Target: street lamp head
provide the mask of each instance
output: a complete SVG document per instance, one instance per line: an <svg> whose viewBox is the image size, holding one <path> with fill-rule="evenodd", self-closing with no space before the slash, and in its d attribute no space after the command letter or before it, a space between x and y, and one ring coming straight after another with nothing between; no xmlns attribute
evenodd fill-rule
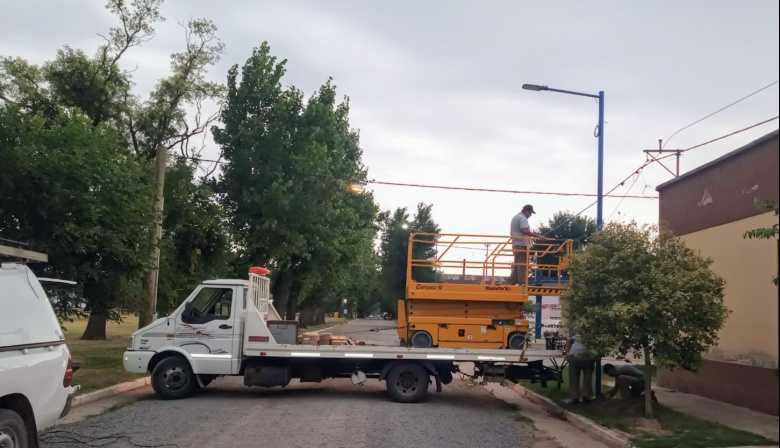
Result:
<svg viewBox="0 0 780 448"><path fill-rule="evenodd" d="M548 86L529 84L523 84L522 87L525 90L537 91L541 91L548 90Z"/></svg>
<svg viewBox="0 0 780 448"><path fill-rule="evenodd" d="M409 228L409 224L405 222L403 224L402 222L401 228L403 229L407 229Z"/></svg>
<svg viewBox="0 0 780 448"><path fill-rule="evenodd" d="M359 194L364 192L366 186L366 182L362 181L358 181L354 182L351 182L348 188L350 192L355 194Z"/></svg>

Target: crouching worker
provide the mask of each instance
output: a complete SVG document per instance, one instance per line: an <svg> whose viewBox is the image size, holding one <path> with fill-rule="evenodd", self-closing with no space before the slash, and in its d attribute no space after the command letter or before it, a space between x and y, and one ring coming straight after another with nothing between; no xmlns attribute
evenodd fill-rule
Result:
<svg viewBox="0 0 780 448"><path fill-rule="evenodd" d="M645 376L643 372L631 365L623 365L615 366L611 364L605 364L603 367L603 373L615 378L615 386L605 394L608 398L612 398L619 392L623 400L642 396L645 391ZM651 391L653 401L657 402L655 393Z"/></svg>

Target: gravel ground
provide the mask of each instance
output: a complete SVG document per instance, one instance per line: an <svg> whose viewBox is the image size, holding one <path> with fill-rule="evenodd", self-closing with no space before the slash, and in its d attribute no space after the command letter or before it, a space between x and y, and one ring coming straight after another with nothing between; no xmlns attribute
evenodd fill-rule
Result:
<svg viewBox="0 0 780 448"><path fill-rule="evenodd" d="M240 378L221 378L196 396L186 400L164 401L150 398L74 424L57 427L41 435L41 448L64 448L90 446L108 446L119 448L139 446L196 447L404 447L526 447L547 446L545 441L538 438L535 428L517 417L517 413L480 386L471 386L457 378L438 395L432 386L428 401L418 404L398 404L388 400L383 383L373 380L357 389L347 379L334 379L318 384L294 382L285 389L244 388Z"/></svg>

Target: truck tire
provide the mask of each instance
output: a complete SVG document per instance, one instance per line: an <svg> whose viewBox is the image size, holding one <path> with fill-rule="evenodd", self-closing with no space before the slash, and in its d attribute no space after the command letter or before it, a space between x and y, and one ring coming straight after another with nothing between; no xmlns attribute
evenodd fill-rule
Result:
<svg viewBox="0 0 780 448"><path fill-rule="evenodd" d="M429 332L423 331L419 331L412 334L411 341L412 347L419 348L428 348L432 347L433 342L432 337Z"/></svg>
<svg viewBox="0 0 780 448"><path fill-rule="evenodd" d="M507 343L508 348L514 350L518 350L522 349L526 337L526 333L514 333L509 336Z"/></svg>
<svg viewBox="0 0 780 448"><path fill-rule="evenodd" d="M186 398L193 394L198 388L197 380L188 361L180 356L171 356L160 361L153 370L151 377L151 382L154 390L162 399L179 399Z"/></svg>
<svg viewBox="0 0 780 448"><path fill-rule="evenodd" d="M20 415L14 411L6 409L0 409L0 447L27 448L29 447L28 431L24 421Z"/></svg>
<svg viewBox="0 0 780 448"><path fill-rule="evenodd" d="M429 371L419 364L410 362L408 363L401 363L392 368L389 372L386 379L388 393L394 401L402 403L416 403L421 401L427 393L430 378Z"/></svg>

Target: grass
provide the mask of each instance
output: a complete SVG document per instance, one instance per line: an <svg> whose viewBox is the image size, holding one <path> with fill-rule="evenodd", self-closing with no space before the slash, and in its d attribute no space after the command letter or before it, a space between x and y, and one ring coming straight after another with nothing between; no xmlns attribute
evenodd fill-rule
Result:
<svg viewBox="0 0 780 448"><path fill-rule="evenodd" d="M74 375L74 383L82 387L76 394L79 395L145 376L124 371L122 360L122 356L128 345L130 336L138 327L138 318L134 316L123 316L124 323L108 322L106 326L107 340L91 341L79 340L87 324L87 319L78 319L73 322L64 322L66 341L74 361L80 363L81 367Z"/></svg>
<svg viewBox="0 0 780 448"><path fill-rule="evenodd" d="M513 413L513 419L518 422L523 423L530 425L534 425L534 420L531 418L521 413L520 412L520 407L515 403L501 401L501 407Z"/></svg>
<svg viewBox="0 0 780 448"><path fill-rule="evenodd" d="M334 326L346 323L349 320L345 318L339 318L325 317L325 324L313 325L300 329L301 332L310 332L317 331Z"/></svg>
<svg viewBox="0 0 780 448"><path fill-rule="evenodd" d="M559 390L554 382L550 382L545 390L540 384L523 383L522 386L550 399L568 411L582 415L605 427L617 430L625 434L637 448L707 448L758 445L776 445L776 443L763 437L677 412L661 404L654 405L655 421L643 418L644 404L643 399L625 403L618 399L610 400L603 398L588 404L571 405L563 402L568 398L567 382ZM567 369L563 369L564 378L567 379ZM604 385L605 392L612 387Z"/></svg>

